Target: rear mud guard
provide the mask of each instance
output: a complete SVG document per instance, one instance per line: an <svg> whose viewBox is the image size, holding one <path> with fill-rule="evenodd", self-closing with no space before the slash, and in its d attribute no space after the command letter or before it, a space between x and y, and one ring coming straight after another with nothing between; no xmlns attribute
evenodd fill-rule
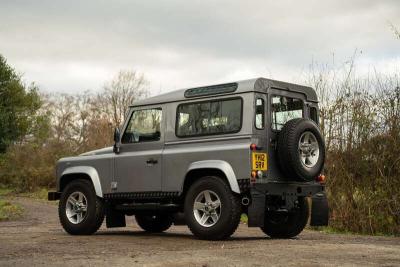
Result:
<svg viewBox="0 0 400 267"><path fill-rule="evenodd" d="M310 225L313 226L326 226L328 225L329 215L329 211L327 198L325 192L320 192L322 193L318 193L311 198L312 199L311 218Z"/></svg>
<svg viewBox="0 0 400 267"><path fill-rule="evenodd" d="M251 227L257 227L262 226L264 225L265 213L266 201L266 197L265 193L254 190L251 190L251 199L252 199L248 209L248 226Z"/></svg>

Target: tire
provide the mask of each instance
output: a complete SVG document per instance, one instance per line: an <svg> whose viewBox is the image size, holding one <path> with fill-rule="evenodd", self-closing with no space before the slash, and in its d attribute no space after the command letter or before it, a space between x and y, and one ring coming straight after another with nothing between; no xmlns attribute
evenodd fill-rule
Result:
<svg viewBox="0 0 400 267"><path fill-rule="evenodd" d="M185 197L184 210L186 222L191 232L199 239L212 240L224 240L231 236L237 228L240 220L241 212L241 205L239 196L235 194L231 191L230 187L225 181L218 177L212 176L207 176L201 178L190 187ZM198 209L195 208L195 201L199 204ZM201 221L202 218L207 220ZM218 206L218 198L220 204ZM207 197L209 194L210 198Z"/></svg>
<svg viewBox="0 0 400 267"><path fill-rule="evenodd" d="M263 232L272 238L291 238L296 236L302 232L306 225L308 221L309 215L309 206L308 201L304 198L299 198L298 207L289 212L285 214L276 212L267 212L265 219L264 226L261 228Z"/></svg>
<svg viewBox="0 0 400 267"><path fill-rule="evenodd" d="M59 218L62 226L67 233L74 235L89 235L95 233L100 227L104 219L105 213L103 200L97 197L95 191L91 182L87 180L79 179L71 182L67 185L61 195L59 206ZM74 209L77 206L72 205L73 199L79 200L80 193L83 195L81 203L82 203L81 208L86 204L86 212L75 212ZM74 213L82 215L78 215L70 216Z"/></svg>
<svg viewBox="0 0 400 267"><path fill-rule="evenodd" d="M147 232L154 233L158 233L163 232L170 228L172 224L172 217L166 214L156 214L152 215L142 214L136 214L135 217L137 223L141 228Z"/></svg>
<svg viewBox="0 0 400 267"><path fill-rule="evenodd" d="M277 152L280 166L282 171L288 180L307 181L314 180L323 170L325 158L325 143L317 125L312 120L300 118L288 121L281 130L278 137Z"/></svg>

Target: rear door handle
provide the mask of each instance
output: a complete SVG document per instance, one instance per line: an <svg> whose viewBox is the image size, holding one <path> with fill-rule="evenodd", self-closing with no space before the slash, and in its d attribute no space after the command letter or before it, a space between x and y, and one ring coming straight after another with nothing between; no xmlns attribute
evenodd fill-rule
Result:
<svg viewBox="0 0 400 267"><path fill-rule="evenodd" d="M155 159L149 159L145 162L150 165L156 164L159 162Z"/></svg>

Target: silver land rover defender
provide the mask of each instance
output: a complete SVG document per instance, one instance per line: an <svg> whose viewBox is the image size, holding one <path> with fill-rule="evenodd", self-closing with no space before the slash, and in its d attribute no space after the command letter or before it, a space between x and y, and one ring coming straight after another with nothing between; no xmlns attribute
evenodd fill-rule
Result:
<svg viewBox="0 0 400 267"><path fill-rule="evenodd" d="M324 142L318 127L318 100L313 88L262 78L243 81L179 90L132 103L125 123L114 134L115 146L85 153L76 157L61 158L56 166L57 191L48 193L48 200L59 200L59 217L64 230L71 234L91 234L97 231L106 217L106 227L126 227L126 216L134 215L139 226L147 232L164 232L173 224L186 224L194 235L201 239L217 240L229 238L235 231L243 213L248 215L248 227L260 227L263 232L273 238L289 238L298 235L306 226L311 211L311 225L328 225L328 205L324 190L324 177L322 173L325 156Z"/></svg>

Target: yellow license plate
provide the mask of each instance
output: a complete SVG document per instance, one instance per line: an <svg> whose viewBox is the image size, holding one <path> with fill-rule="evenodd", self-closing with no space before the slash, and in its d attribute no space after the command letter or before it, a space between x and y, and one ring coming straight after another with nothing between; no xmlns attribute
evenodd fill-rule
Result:
<svg viewBox="0 0 400 267"><path fill-rule="evenodd" d="M252 155L252 170L259 170L266 171L267 169L267 154L265 153L261 153L253 152Z"/></svg>

